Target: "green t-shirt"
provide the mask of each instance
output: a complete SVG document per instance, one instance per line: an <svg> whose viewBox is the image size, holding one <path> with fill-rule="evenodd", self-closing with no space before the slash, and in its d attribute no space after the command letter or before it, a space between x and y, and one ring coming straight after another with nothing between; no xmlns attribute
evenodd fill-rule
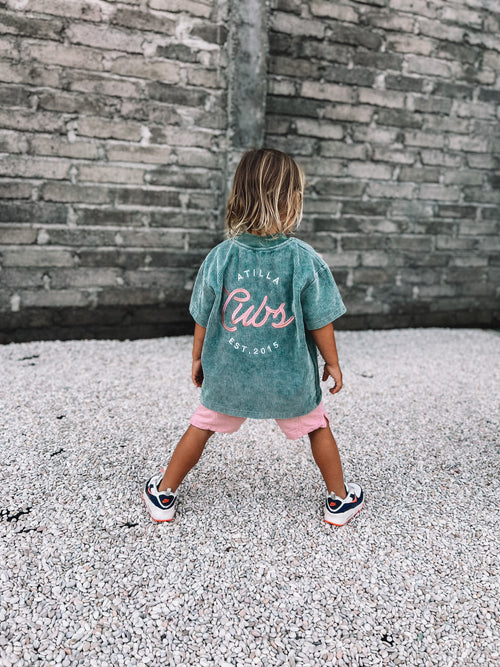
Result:
<svg viewBox="0 0 500 667"><path fill-rule="evenodd" d="M277 237L260 237L246 233L221 243L209 253L199 270L191 299L190 312L195 321L207 329L201 357L204 376L200 403L211 410L239 417L283 419L301 416L315 409L321 400L316 346L310 332L332 322L343 314L346 310L330 270L324 260L306 242L283 235Z"/></svg>

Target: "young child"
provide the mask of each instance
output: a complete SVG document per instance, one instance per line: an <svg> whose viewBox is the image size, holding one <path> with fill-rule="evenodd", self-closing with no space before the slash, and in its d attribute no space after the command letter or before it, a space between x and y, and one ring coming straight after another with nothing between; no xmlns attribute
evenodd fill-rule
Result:
<svg viewBox="0 0 500 667"><path fill-rule="evenodd" d="M175 514L179 485L198 461L208 440L215 433L234 433L247 418L274 419L289 440L309 435L313 456L326 484L328 493L324 509L325 522L338 526L344 525L364 507L363 491L356 482L345 485L339 454L321 398L317 354L318 348L325 362L322 379L333 378L335 386L329 390L333 395L341 390L342 382L332 322L346 311L329 267L308 244L289 235L302 219L304 179L302 171L291 157L272 148L245 152L237 168L227 207L226 221L228 238L209 253L199 271L191 299L190 312L195 322L192 373L193 384L201 388L201 402L191 418L190 425L178 443L164 474L154 475L145 485L143 496L147 510L155 522L171 521Z"/></svg>

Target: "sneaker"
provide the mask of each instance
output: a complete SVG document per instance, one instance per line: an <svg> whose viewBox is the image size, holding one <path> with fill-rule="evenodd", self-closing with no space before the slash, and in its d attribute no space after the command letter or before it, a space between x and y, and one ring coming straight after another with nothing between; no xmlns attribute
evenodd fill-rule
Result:
<svg viewBox="0 0 500 667"><path fill-rule="evenodd" d="M168 522L173 520L175 515L176 510L177 492L174 494L170 488L162 492L158 492L158 487L163 477L163 470L149 479L144 488L142 495L146 508L153 520L157 522Z"/></svg>
<svg viewBox="0 0 500 667"><path fill-rule="evenodd" d="M364 498L363 491L360 485L351 482L345 485L347 496L343 499L339 498L333 492L327 495L324 513L324 520L328 523L337 526L343 526L364 508Z"/></svg>

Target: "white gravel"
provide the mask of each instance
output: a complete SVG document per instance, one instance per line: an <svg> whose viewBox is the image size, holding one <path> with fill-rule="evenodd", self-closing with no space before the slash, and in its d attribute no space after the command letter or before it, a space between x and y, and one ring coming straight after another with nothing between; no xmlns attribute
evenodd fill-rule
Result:
<svg viewBox="0 0 500 667"><path fill-rule="evenodd" d="M335 665L352 667L374 665L498 665L498 450L500 335L482 330L417 329L337 333L346 386L338 396L324 395L348 478L363 484L367 508L343 529L326 525L322 519L324 488L306 440L287 441L272 421L248 421L235 436L213 436L199 464L184 483L176 521L165 526L152 523L139 496L144 482L167 459L198 401L190 376L190 337L132 341L33 342L0 347L0 508L0 665L73 665L216 665Z"/></svg>

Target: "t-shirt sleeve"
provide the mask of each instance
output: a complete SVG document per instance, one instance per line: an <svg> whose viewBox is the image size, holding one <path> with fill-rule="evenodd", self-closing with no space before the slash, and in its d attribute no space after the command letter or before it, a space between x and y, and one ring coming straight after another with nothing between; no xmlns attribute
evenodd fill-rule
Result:
<svg viewBox="0 0 500 667"><path fill-rule="evenodd" d="M197 324L205 328L207 327L208 322L215 298L215 293L212 287L208 286L206 279L207 267L205 261L201 266L198 273L192 293L189 310L191 315Z"/></svg>
<svg viewBox="0 0 500 667"><path fill-rule="evenodd" d="M346 308L341 298L340 293L330 270L327 266L323 266L315 277L316 278L302 290L301 297L301 303L305 327L309 330L313 330L318 329L334 321L346 312Z"/></svg>

